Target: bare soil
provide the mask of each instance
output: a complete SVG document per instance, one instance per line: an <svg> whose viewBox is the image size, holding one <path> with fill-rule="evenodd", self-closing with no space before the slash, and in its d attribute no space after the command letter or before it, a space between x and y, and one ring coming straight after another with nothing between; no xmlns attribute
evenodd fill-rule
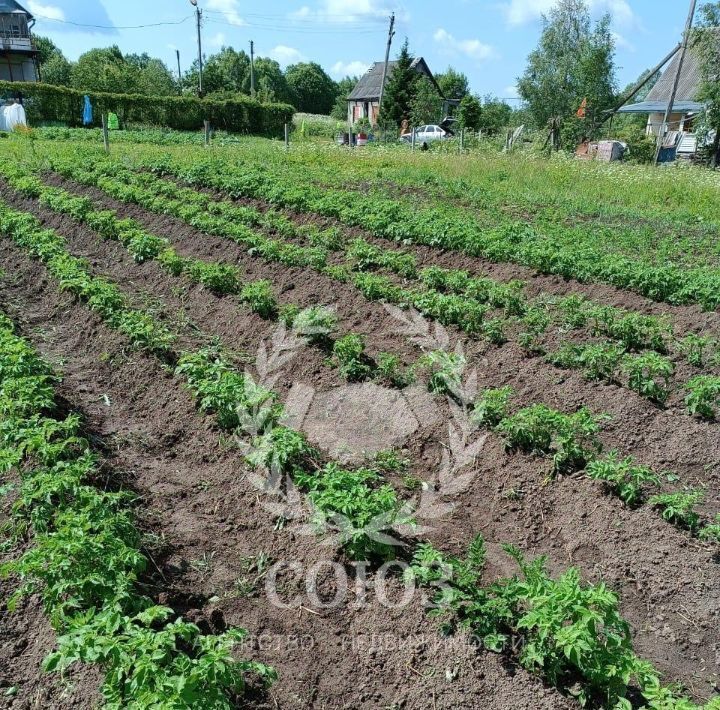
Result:
<svg viewBox="0 0 720 710"><path fill-rule="evenodd" d="M0 283L0 304L20 320L25 332L66 374L61 394L83 412L105 447L109 465L142 495L141 525L164 539L152 549L158 598L215 630L227 624L245 626L252 635L246 653L276 666L281 677L268 696L254 699L255 707L370 708L378 707L561 708L573 704L496 655L479 654L461 639L445 645L417 599L404 609L385 609L374 600L364 609L355 609L353 593L338 609L323 609L304 598L303 609L281 609L269 603L262 585L246 594L249 562L264 553L274 560L299 560L306 569L329 558L345 563L340 554L291 525L276 531L274 514L249 481L240 453L194 407L182 384L152 360L128 349L125 339L104 327L86 308L61 295L42 267L32 263L4 240L0 244L0 266L7 276ZM512 541L530 555L547 554L554 574L577 564L587 579L604 580L621 595L621 610L631 624L637 651L702 699L718 681L720 590L716 550L673 528L647 507L631 511L580 474L550 481L548 460L504 452L499 438L489 435L471 465L456 473L471 473L469 486L447 499L456 505L449 514L426 520L429 539L446 551L461 552L475 534L482 533L489 544L488 578L515 572L499 544ZM568 412L582 405L613 416L603 429L603 443L656 468L676 471L685 484L707 490L706 513L718 511L719 427L684 416L676 402L664 411L619 386L587 383L579 373L559 371L538 358L528 358L511 342L500 348L463 340L469 364L477 370L479 388L512 384L522 404L539 401ZM196 347L213 334L237 351L239 361L253 363L259 345L275 328L228 298L219 298L199 287L168 276L154 263L136 265L120 245L104 241L91 231L2 189L12 206L32 212L68 238L71 253L87 257L96 273L110 275L139 304L151 308L181 331L181 346ZM264 264L230 242L200 233L179 221L102 197L101 203L171 239L181 253L239 264L250 278L271 278L282 297L305 304L336 303L342 329L365 333L369 351L389 350L411 363L419 353L381 304L369 303L353 289L307 270ZM59 699L53 679L38 672L39 657L52 643L52 633L33 600L8 623L0 679L22 678L13 707L30 707L38 691L63 707L90 707L97 676L73 677L75 691ZM449 405L437 398L437 417L424 419L401 442L412 461L411 475L433 481L448 443ZM346 386L318 349L306 348L281 373L275 387L285 399L299 383L321 396ZM673 320L693 329L703 317L714 327L716 314L701 314L694 308L674 308ZM460 258L417 249L430 264ZM320 588L331 595L338 582L320 574ZM101 193L63 182L67 188L98 199ZM27 638L44 638L42 652L28 646ZM610 289L605 297L640 298ZM286 591L297 593L298 580L290 578ZM651 312L659 305L640 299ZM461 337L450 329L453 343Z"/></svg>

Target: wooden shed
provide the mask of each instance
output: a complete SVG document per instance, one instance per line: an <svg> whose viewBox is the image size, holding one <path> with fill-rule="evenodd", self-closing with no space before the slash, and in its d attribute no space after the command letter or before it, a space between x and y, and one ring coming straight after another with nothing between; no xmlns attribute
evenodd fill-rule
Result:
<svg viewBox="0 0 720 710"><path fill-rule="evenodd" d="M364 117L369 119L372 125L376 125L379 110L380 92L382 81L384 62L375 62L370 68L360 79L348 97L348 121L353 124L359 119ZM442 93L433 75L423 57L418 57L413 60L411 67L420 74L426 76L436 87L441 97ZM398 62L389 60L385 86Z"/></svg>

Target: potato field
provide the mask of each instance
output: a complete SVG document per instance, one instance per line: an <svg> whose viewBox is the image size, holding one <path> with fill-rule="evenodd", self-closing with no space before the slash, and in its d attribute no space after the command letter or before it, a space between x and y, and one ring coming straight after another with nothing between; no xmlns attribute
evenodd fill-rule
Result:
<svg viewBox="0 0 720 710"><path fill-rule="evenodd" d="M11 708L572 709L718 710L720 702L720 175L678 166L657 169L509 155L476 156L379 146L358 149L242 138L203 145L198 138L156 131L117 133L107 154L94 131L39 129L0 140L0 376L1 559L0 706Z"/></svg>

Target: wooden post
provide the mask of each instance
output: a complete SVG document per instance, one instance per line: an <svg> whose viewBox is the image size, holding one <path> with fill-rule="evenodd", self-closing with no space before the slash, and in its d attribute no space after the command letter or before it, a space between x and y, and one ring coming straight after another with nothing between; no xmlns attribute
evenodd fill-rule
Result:
<svg viewBox="0 0 720 710"><path fill-rule="evenodd" d="M284 136L285 146L286 150L289 150L290 145L290 141L289 136L290 136L289 125L290 124L286 123L284 125Z"/></svg>
<svg viewBox="0 0 720 710"><path fill-rule="evenodd" d="M204 120L204 127L205 145L208 146L210 145L210 124L209 120Z"/></svg>
<svg viewBox="0 0 720 710"><path fill-rule="evenodd" d="M102 125L102 129L104 145L105 152L109 154L109 142L108 121L107 114L103 112L101 115Z"/></svg>
<svg viewBox="0 0 720 710"><path fill-rule="evenodd" d="M413 151L415 150L416 134L416 130L414 127L411 132L411 150Z"/></svg>
<svg viewBox="0 0 720 710"><path fill-rule="evenodd" d="M464 151L465 143L465 132L464 128L461 128L460 139L460 151L462 152Z"/></svg>

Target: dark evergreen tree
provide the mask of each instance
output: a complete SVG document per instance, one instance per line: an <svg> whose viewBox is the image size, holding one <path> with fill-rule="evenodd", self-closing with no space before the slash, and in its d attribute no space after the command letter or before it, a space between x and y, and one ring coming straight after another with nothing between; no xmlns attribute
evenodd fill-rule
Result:
<svg viewBox="0 0 720 710"><path fill-rule="evenodd" d="M419 75L411 66L414 58L410 53L407 39L406 39L398 56L396 65L386 83L379 121L384 125L391 123L398 127L404 119L410 121L413 101L415 97Z"/></svg>

